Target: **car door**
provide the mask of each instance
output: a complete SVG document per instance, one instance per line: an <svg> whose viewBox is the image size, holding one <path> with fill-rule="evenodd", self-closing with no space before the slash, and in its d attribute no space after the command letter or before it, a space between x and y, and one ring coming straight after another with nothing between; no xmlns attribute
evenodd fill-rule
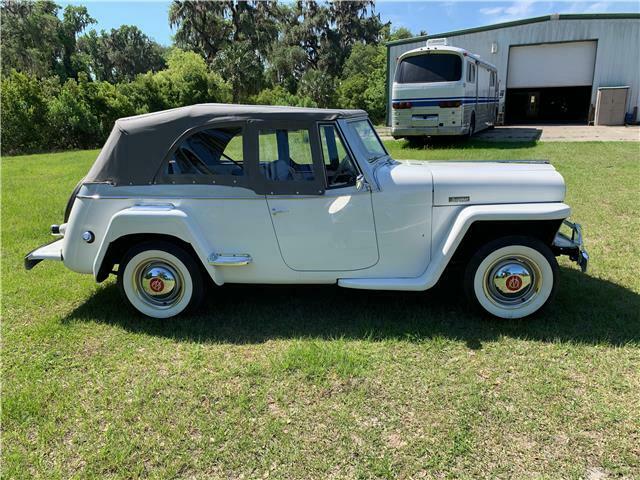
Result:
<svg viewBox="0 0 640 480"><path fill-rule="evenodd" d="M371 193L368 189L356 186L359 172L335 123L317 125L274 125L258 126L258 141L259 173L265 181L267 204L282 257L288 268L299 271L346 271L364 269L378 262L378 250L372 204Z"/></svg>

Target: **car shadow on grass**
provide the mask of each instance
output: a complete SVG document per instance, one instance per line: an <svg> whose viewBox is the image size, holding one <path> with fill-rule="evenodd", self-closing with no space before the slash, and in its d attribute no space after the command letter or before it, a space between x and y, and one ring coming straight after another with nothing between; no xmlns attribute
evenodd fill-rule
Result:
<svg viewBox="0 0 640 480"><path fill-rule="evenodd" d="M62 320L70 327L77 322L95 322L112 325L132 332L171 338L179 341L245 344L259 343L274 339L310 338L327 339L335 338L379 340L394 339L413 342L421 342L437 337L466 342L469 348L478 349L486 342L505 336L533 341L615 345L640 344L640 295L616 284L584 275L573 269L561 268L559 291L554 301L542 312L526 320L502 320L486 317L467 306L457 283L438 287L426 292L387 292L344 289L336 286L288 286L234 285L212 288L203 307L196 313L167 320L149 319L128 308L114 284L100 289L88 300Z"/></svg>

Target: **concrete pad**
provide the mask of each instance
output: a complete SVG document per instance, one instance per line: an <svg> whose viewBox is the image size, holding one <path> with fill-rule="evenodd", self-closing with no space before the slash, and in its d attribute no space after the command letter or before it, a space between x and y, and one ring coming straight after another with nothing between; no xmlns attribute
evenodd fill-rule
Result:
<svg viewBox="0 0 640 480"><path fill-rule="evenodd" d="M640 126L598 126L576 125L518 125L516 126L499 126L491 130L485 130L473 136L473 139L491 142L523 142L546 141L574 142L593 141L640 141ZM375 127L381 137L385 140L391 140L390 128L385 126Z"/></svg>
<svg viewBox="0 0 640 480"><path fill-rule="evenodd" d="M575 125L519 125L517 126L500 126L492 130L480 132L474 138L487 141L559 141L563 142L604 141L640 141L640 126L597 126Z"/></svg>

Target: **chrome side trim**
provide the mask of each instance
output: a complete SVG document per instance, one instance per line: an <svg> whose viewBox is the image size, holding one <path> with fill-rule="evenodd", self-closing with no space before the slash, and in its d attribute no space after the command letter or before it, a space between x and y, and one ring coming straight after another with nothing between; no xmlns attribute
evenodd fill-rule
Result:
<svg viewBox="0 0 640 480"><path fill-rule="evenodd" d="M172 210L176 207L172 204L151 204L139 203L130 208L130 210L143 211L167 211Z"/></svg>
<svg viewBox="0 0 640 480"><path fill-rule="evenodd" d="M139 195L100 195L96 194L92 195L85 195L79 194L76 198L98 200L137 200L148 199L171 200L179 200L183 199L196 200L214 200L218 199L231 200L264 200L264 195L248 197L232 196L192 196L178 195L170 196L162 195L164 196L146 195L143 196Z"/></svg>
<svg viewBox="0 0 640 480"><path fill-rule="evenodd" d="M212 253L208 258L208 263L213 266L242 266L247 265L252 262L252 257L248 254L239 254L217 253Z"/></svg>

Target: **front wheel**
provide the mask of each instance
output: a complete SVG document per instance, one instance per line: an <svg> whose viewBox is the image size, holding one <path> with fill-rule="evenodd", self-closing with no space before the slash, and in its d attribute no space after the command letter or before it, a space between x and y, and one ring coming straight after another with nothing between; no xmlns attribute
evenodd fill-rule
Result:
<svg viewBox="0 0 640 480"><path fill-rule="evenodd" d="M557 262L549 247L537 239L531 237L513 236L498 239L488 243L479 249L470 260L465 272L465 291L470 301L487 312L499 318L514 319L526 317L540 310L555 294L558 272Z"/></svg>
<svg viewBox="0 0 640 480"><path fill-rule="evenodd" d="M155 318L169 318L196 307L201 303L204 295L204 283L201 271L193 256L179 246L163 241L152 241L133 246L125 255L118 268L118 286L125 299L137 310L143 314Z"/></svg>

